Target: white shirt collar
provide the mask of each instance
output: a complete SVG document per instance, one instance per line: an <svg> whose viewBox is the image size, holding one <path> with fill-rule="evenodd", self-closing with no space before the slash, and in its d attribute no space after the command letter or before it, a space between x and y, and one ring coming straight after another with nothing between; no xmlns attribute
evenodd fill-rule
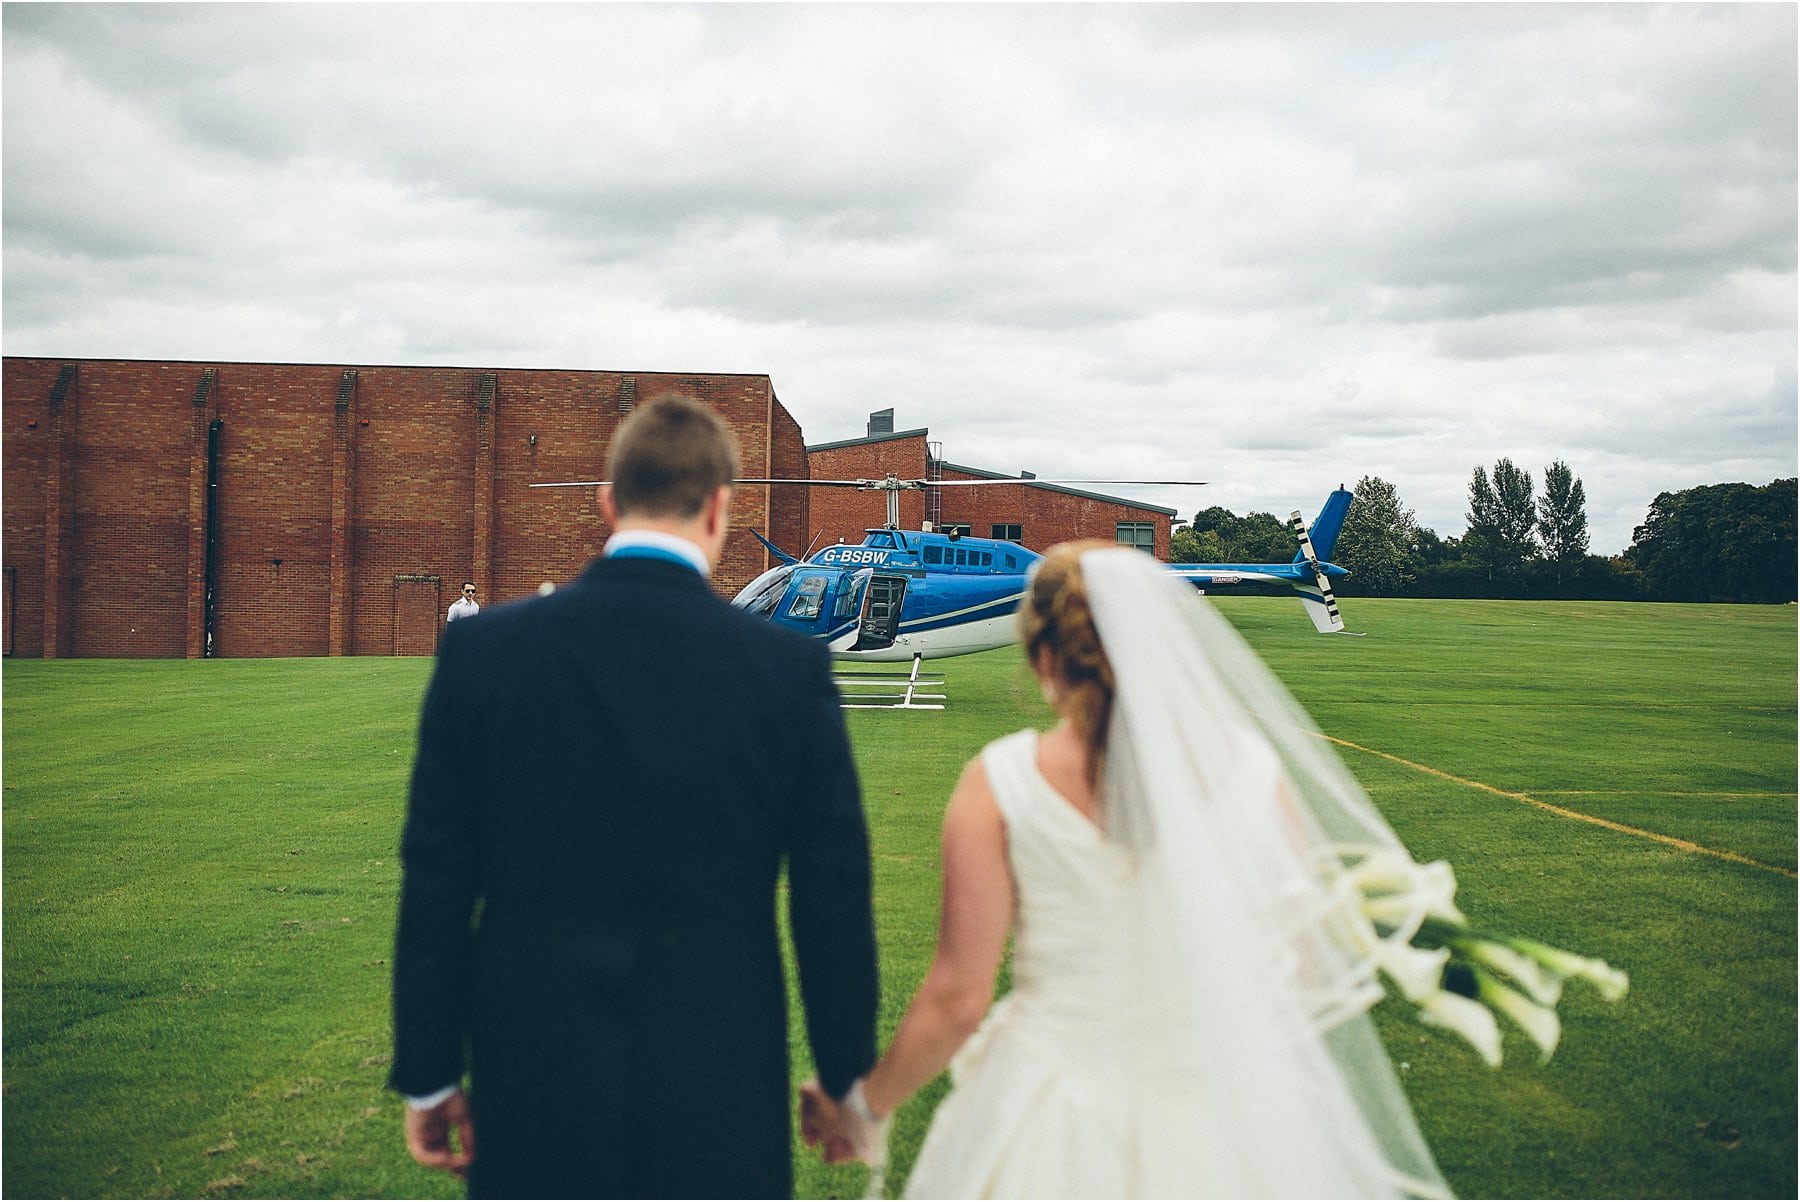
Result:
<svg viewBox="0 0 1800 1202"><path fill-rule="evenodd" d="M658 531L637 529L616 532L607 541L602 552L602 556L609 556L621 550L632 547L650 548L678 556L703 576L710 576L710 566L703 551L696 545L685 539Z"/></svg>

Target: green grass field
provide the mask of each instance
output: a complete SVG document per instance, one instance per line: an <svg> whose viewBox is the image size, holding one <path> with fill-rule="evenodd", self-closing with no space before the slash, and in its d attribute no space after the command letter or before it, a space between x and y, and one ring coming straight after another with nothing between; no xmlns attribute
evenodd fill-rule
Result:
<svg viewBox="0 0 1800 1202"><path fill-rule="evenodd" d="M1417 856L1456 864L1464 909L1484 923L1604 957L1632 973L1633 992L1613 1008L1572 987L1562 1048L1548 1067L1509 1034L1507 1067L1490 1072L1467 1050L1383 1005L1377 1015L1447 1177L1467 1197L1793 1197L1796 1191L1796 624L1790 608L1356 600L1349 619L1367 638L1318 638L1287 599L1225 598L1222 608L1300 696ZM388 961L397 873L394 851L427 659L314 659L282 661L8 661L4 667L4 1192L7 1197L458 1196L455 1183L412 1167L398 1139L398 1101L385 1093ZM886 1035L924 973L936 931L938 814L962 763L992 737L1047 716L1014 650L947 662L947 713L851 713L874 841ZM943 1082L898 1116L890 1191L902 1183ZM862 1169L828 1169L797 1152L801 1196L860 1195ZM795 1014L796 1074L807 1071Z"/></svg>

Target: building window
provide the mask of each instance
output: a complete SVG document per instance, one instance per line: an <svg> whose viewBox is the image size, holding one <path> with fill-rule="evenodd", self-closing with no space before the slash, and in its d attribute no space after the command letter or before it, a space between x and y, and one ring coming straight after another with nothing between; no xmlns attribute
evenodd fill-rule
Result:
<svg viewBox="0 0 1800 1202"><path fill-rule="evenodd" d="M1155 545L1155 527L1153 523L1143 522L1121 522L1116 524L1116 541L1123 545L1132 546L1148 553L1154 553Z"/></svg>
<svg viewBox="0 0 1800 1202"><path fill-rule="evenodd" d="M993 524L991 538L998 540L1009 541L1022 544L1022 524Z"/></svg>

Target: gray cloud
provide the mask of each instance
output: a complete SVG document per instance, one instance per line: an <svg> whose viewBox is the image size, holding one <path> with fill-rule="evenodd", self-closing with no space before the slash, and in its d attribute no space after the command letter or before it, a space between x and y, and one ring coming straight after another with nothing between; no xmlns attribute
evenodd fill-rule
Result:
<svg viewBox="0 0 1800 1202"><path fill-rule="evenodd" d="M1622 549L1655 492L1732 477L1761 480L1795 472L1795 9L1784 5L419 6L224 5L11 5L4 7L4 331L7 353L767 371L813 442L857 435L868 410L895 406L904 425L929 425L954 461L1050 475L1200 477L1214 486L1143 496L1188 514L1205 504L1285 513L1365 474L1389 478L1427 526L1459 535L1471 468L1507 455L1534 472L1561 457L1585 480L1597 550Z"/></svg>

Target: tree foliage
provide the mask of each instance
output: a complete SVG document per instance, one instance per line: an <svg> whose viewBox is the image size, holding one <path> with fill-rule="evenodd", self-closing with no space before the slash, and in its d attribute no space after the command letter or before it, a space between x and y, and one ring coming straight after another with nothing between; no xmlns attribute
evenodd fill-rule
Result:
<svg viewBox="0 0 1800 1202"><path fill-rule="evenodd" d="M1396 593L1415 576L1410 569L1418 547L1419 530L1412 510L1404 507L1393 485L1380 478L1365 476L1356 484L1353 501L1342 528L1332 559L1352 572L1363 591L1378 595Z"/></svg>
<svg viewBox="0 0 1800 1202"><path fill-rule="evenodd" d="M1491 571L1503 574L1514 571L1537 553L1535 534L1537 521L1531 476L1503 457L1495 465L1492 481L1481 466L1475 467L1469 490L1470 510L1465 516L1470 526L1465 540L1465 551Z"/></svg>
<svg viewBox="0 0 1800 1202"><path fill-rule="evenodd" d="M1544 474L1544 491L1537 501L1537 528L1541 539L1544 559L1556 564L1566 564L1588 553L1589 543L1584 489L1581 481L1561 459L1546 467Z"/></svg>
<svg viewBox="0 0 1800 1202"><path fill-rule="evenodd" d="M1796 597L1796 480L1788 477L1760 487L1742 483L1720 484L1658 494L1643 525L1636 528L1627 556L1642 573L1647 590L1660 598L1685 601L1788 602Z"/></svg>
<svg viewBox="0 0 1800 1202"><path fill-rule="evenodd" d="M1331 558L1353 572L1337 584L1343 595L1542 599L1649 600L1782 603L1796 599L1796 479L1777 480L1765 486L1721 484L1659 494L1625 555L1589 554L1584 488L1560 459L1544 470L1544 495L1533 501L1530 477L1502 458L1491 476L1477 466L1470 489L1470 528L1458 539L1416 525L1393 485L1376 477L1363 477ZM1220 506L1197 513L1193 529L1176 530L1172 545L1174 561L1213 563L1287 562L1296 549L1291 531L1270 513L1241 518ZM1544 536L1541 550L1530 535L1534 529Z"/></svg>
<svg viewBox="0 0 1800 1202"><path fill-rule="evenodd" d="M1202 563L1223 562L1224 545L1215 530L1198 531L1186 527L1173 530L1171 541L1171 563Z"/></svg>
<svg viewBox="0 0 1800 1202"><path fill-rule="evenodd" d="M1175 562L1221 563L1266 563L1291 561L1298 548L1295 539L1287 525L1271 514L1262 511L1241 517L1220 506L1214 506L1196 513L1191 526L1197 543L1194 559L1177 558Z"/></svg>

